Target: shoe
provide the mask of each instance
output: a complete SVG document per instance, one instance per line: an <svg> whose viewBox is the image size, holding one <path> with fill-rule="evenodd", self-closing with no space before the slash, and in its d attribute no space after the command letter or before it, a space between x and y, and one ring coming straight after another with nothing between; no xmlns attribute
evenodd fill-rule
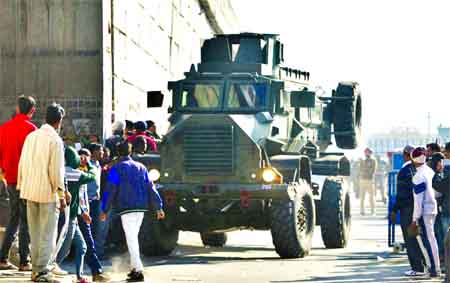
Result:
<svg viewBox="0 0 450 283"><path fill-rule="evenodd" d="M17 266L14 265L7 260L5 261L1 261L0 264L0 270L18 270Z"/></svg>
<svg viewBox="0 0 450 283"><path fill-rule="evenodd" d="M32 272L31 275L31 281L35 282L36 280L36 278L38 274L37 272Z"/></svg>
<svg viewBox="0 0 450 283"><path fill-rule="evenodd" d="M51 274L47 272L41 272L37 274L34 279L33 282L53 282L53 278Z"/></svg>
<svg viewBox="0 0 450 283"><path fill-rule="evenodd" d="M128 277L126 281L129 282L144 282L144 276L142 271L139 272L135 271L133 273L133 271L129 274L132 275Z"/></svg>
<svg viewBox="0 0 450 283"><path fill-rule="evenodd" d="M430 272L430 277L433 278L441 277L441 276L440 272Z"/></svg>
<svg viewBox="0 0 450 283"><path fill-rule="evenodd" d="M92 283L90 281L85 278L81 277L83 278L80 278L75 282L80 283Z"/></svg>
<svg viewBox="0 0 450 283"><path fill-rule="evenodd" d="M92 281L95 282L109 282L111 279L111 277L104 273L101 273L93 275L93 277Z"/></svg>
<svg viewBox="0 0 450 283"><path fill-rule="evenodd" d="M136 273L136 271L137 270L133 269L127 274L127 277L131 277L132 275Z"/></svg>
<svg viewBox="0 0 450 283"><path fill-rule="evenodd" d="M32 271L32 265L29 263L25 264L20 265L19 270L19 271L24 272L28 272Z"/></svg>
<svg viewBox="0 0 450 283"><path fill-rule="evenodd" d="M406 271L404 274L405 276L410 277L421 277L425 275L425 273L423 272L419 272L412 270L408 270L410 271Z"/></svg>
<svg viewBox="0 0 450 283"><path fill-rule="evenodd" d="M62 269L61 269L59 265L55 263L54 266L55 267L51 270L52 274L56 275L57 276L64 276L69 274L68 272Z"/></svg>

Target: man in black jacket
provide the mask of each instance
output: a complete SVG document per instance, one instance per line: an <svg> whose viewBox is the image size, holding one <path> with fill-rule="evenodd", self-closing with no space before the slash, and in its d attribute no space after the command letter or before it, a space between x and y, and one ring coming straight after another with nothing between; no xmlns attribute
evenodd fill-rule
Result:
<svg viewBox="0 0 450 283"><path fill-rule="evenodd" d="M408 259L412 269L404 273L406 274L404 275L412 277L424 275L424 270L425 262L416 237L408 233L408 228L411 223L414 208L413 189L412 177L415 175L415 169L411 161L411 157L410 155L414 148L408 145L403 149L403 157L405 162L403 166L400 170L397 177L397 191L395 204L391 213L391 219L395 224L397 217L397 212L400 211L400 223L404 240L406 245Z"/></svg>

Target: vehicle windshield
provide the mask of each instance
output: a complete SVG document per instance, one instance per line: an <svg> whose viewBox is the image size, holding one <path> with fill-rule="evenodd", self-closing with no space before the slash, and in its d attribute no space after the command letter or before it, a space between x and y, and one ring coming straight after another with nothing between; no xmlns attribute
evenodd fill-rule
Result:
<svg viewBox="0 0 450 283"><path fill-rule="evenodd" d="M226 108L232 109L241 108L247 109L260 108L266 106L267 95L266 84L260 83L236 82L232 82L230 86L228 94L226 98Z"/></svg>
<svg viewBox="0 0 450 283"><path fill-rule="evenodd" d="M268 98L267 84L263 83L239 81L230 81L229 84L225 84L217 81L218 82L204 82L192 83L183 85L181 96L177 104L180 109L203 111L237 111L242 110L246 111L253 110L258 111L267 106ZM224 87L224 86L228 85L227 90L225 94Z"/></svg>
<svg viewBox="0 0 450 283"><path fill-rule="evenodd" d="M192 108L211 109L215 109L220 108L221 102L221 96L223 88L221 84L195 84L191 85L184 85L181 100L181 108Z"/></svg>

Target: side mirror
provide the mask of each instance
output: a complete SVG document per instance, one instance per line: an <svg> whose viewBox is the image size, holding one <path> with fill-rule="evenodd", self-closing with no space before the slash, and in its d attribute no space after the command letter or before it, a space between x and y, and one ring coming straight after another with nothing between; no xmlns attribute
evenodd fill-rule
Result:
<svg viewBox="0 0 450 283"><path fill-rule="evenodd" d="M314 108L315 106L316 100L315 102L316 96L315 92L306 90L302 90L300 91L293 91L292 90L290 99L291 101L291 107L296 108Z"/></svg>
<svg viewBox="0 0 450 283"><path fill-rule="evenodd" d="M147 107L150 108L162 107L164 98L164 96L161 91L148 91L147 94Z"/></svg>

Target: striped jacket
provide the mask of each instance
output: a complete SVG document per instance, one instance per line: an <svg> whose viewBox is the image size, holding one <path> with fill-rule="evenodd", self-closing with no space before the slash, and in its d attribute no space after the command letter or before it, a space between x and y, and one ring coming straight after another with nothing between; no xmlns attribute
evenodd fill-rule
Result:
<svg viewBox="0 0 450 283"><path fill-rule="evenodd" d="M19 189L21 198L27 200L40 203L50 203L58 201L58 197L57 188L64 190L65 186L64 177L65 172L64 153L64 145L62 140L54 128L48 124L44 124L41 128L28 135L25 141L22 151L19 163L17 189Z"/></svg>

